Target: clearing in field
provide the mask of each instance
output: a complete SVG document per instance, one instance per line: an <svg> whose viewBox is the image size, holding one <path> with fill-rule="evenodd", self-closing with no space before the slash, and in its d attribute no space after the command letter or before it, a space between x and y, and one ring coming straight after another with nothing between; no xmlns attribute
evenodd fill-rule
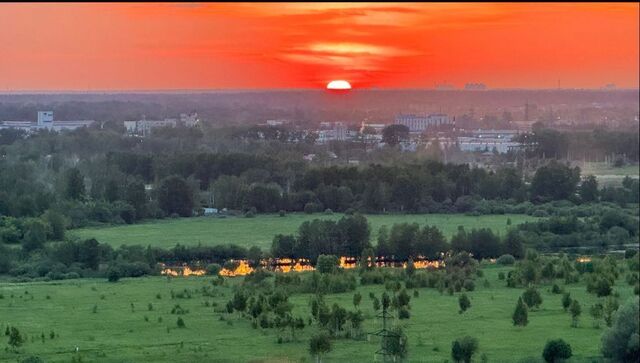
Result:
<svg viewBox="0 0 640 363"><path fill-rule="evenodd" d="M202 217L160 220L141 224L99 228L87 228L75 230L71 233L81 238L95 238L100 242L109 244L115 247L122 245L151 245L157 247L170 248L177 244L186 245L214 245L231 243L247 247L257 246L267 251L270 247L275 234L295 234L300 224L316 218L338 220L343 214L324 215L320 214L311 215L296 213L281 217L277 215L259 215L253 218L237 217L218 218L214 217ZM489 228L498 233L502 234L506 231L508 219L514 225L537 219L526 215L495 215L469 216L458 214L413 214L409 215L365 215L371 224L372 239L375 239L380 226L385 225L389 227L397 223L413 223L435 225L449 238L461 226L468 230L475 228Z"/></svg>

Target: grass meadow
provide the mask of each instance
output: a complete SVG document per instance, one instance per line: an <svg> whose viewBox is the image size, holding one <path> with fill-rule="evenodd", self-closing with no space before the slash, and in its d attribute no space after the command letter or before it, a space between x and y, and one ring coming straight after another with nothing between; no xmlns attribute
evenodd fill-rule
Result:
<svg viewBox="0 0 640 363"><path fill-rule="evenodd" d="M214 287L216 297L206 297L199 292L203 286L210 286L211 277L147 277L120 280L117 284L95 279L71 280L56 282L0 283L0 329L4 330L8 323L27 335L27 342L16 352L0 349L0 362L15 362L30 355L38 355L47 362L131 362L314 362L307 350L309 336L317 330L316 326L306 326L297 336L297 341L278 344L276 329L253 329L249 321L239 316L215 311L213 305L222 308L232 295L232 288L243 278L227 278L224 286ZM562 286L583 306L578 328L570 328L571 316L561 308L561 295L551 294L549 285L541 286L543 303L539 310L530 311L528 327L514 327L510 319L517 300L524 290L505 287L505 282L498 279L498 272L507 272L509 268L490 266L483 268L484 276L476 279L476 290L467 293L473 306L463 314L458 314L458 295L441 294L435 289L419 288L419 296L411 299L411 319L395 321L404 327L409 339L409 362L444 362L450 359L451 340L468 334L479 339L479 349L475 361L485 354L489 362L516 362L525 357L540 357L546 340L560 337L571 345L574 356L569 362L590 362L600 360L600 341L604 328L593 328L588 310L599 298L587 293L583 283ZM333 350L323 358L323 362L372 362L379 347L378 337L359 341L343 339L332 341ZM381 285L358 287L363 297L360 307L365 315L364 330L371 333L380 328L380 322L375 316L368 292L380 295L385 288ZM289 300L294 303L294 315L306 317L310 315L309 294L294 294ZM352 293L326 295L328 305L336 302L352 311ZM621 277L614 286L622 302L632 295L632 290ZM183 316L186 328L177 328L177 316L169 312L177 304L190 311ZM191 290L192 298L171 299L171 291L177 292ZM49 338L52 330L57 337ZM2 335L3 346L7 337Z"/></svg>
<svg viewBox="0 0 640 363"><path fill-rule="evenodd" d="M279 233L286 234L294 234L302 222L318 218L338 220L343 214L312 214L294 213L281 217L276 214L259 215L252 218L238 217L219 218L215 217L200 217L158 220L139 224L70 230L70 234L83 238L96 238L99 242L109 244L115 247L125 244L170 248L177 244L186 245L213 245L231 243L248 247L257 246L265 250L269 249L274 236ZM372 240L376 237L379 227L383 225L390 227L394 224L403 222L435 225L449 238L461 224L467 229L487 227L501 234L506 231L508 218L515 225L536 218L525 215L495 215L469 216L458 214L406 214L400 215L391 214L387 215L367 215L372 231Z"/></svg>

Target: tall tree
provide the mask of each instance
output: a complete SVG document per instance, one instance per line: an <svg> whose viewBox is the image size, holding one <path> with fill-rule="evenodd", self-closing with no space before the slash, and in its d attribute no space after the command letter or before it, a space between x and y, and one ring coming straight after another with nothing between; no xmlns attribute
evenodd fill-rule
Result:
<svg viewBox="0 0 640 363"><path fill-rule="evenodd" d="M75 167L68 169L66 173L65 193L67 198L77 200L83 198L85 194L85 189L84 178L79 169Z"/></svg>
<svg viewBox="0 0 640 363"><path fill-rule="evenodd" d="M158 191L158 200L160 208L168 215L176 214L185 217L191 216L193 207L194 206L193 195L191 188L184 178L177 176L170 176L163 180Z"/></svg>

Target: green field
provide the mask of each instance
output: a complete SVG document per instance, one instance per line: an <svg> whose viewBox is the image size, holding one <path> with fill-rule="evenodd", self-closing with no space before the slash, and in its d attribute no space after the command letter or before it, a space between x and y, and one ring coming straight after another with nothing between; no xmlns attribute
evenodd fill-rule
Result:
<svg viewBox="0 0 640 363"><path fill-rule="evenodd" d="M226 279L227 285L215 287L217 297L206 297L198 292L202 286L209 286L210 277L173 278L148 277L122 280L116 284L101 280L74 280L58 282L0 283L0 329L4 330L8 323L28 335L27 343L16 353L0 349L0 361L14 362L31 354L40 356L47 362L70 362L75 354L86 362L313 362L307 351L309 336L318 329L315 325L306 327L298 334L296 342L277 344L277 329L253 329L249 321L236 315L229 318L230 323L219 318L227 313L214 312L214 307L205 306L205 301L221 307L230 299L233 285L239 283L243 278ZM419 297L411 299L411 319L399 321L409 336L409 362L442 362L449 359L452 340L468 334L478 338L480 348L475 360L486 354L490 362L517 362L521 357L540 356L547 339L562 338L572 346L574 357L570 362L585 362L600 355L600 338L604 329L594 328L587 309L599 299L586 293L583 283L564 287L581 303L583 312L578 328L570 328L571 317L561 308L561 295L550 294L548 284L540 288L544 302L540 309L529 313L529 325L523 328L512 326L511 317L516 301L523 289L506 288L504 282L497 279L498 272L507 268L487 267L483 278L478 278L475 291L468 293L473 305L465 314L458 314L457 295L440 294L434 289L421 288ZM324 362L371 362L380 343L373 336L369 341L333 340L333 350L325 357ZM365 315L364 331L373 332L380 328L368 295L371 290L379 296L384 289L381 285L358 287L363 297L361 308ZM308 294L296 294L291 297L296 315L309 316ZM325 296L327 303L337 302L352 311L352 292ZM187 328L180 329L176 327L177 316L169 312L176 303L189 310L183 317ZM623 302L632 295L631 288L621 278L616 282L615 289ZM192 290L191 299L171 299L170 291L180 292L184 289ZM485 278L490 282L490 288L482 285ZM50 339L52 329L58 337ZM153 310L149 312L148 303L153 304Z"/></svg>
<svg viewBox="0 0 640 363"><path fill-rule="evenodd" d="M601 186L610 185L617 185L621 184L623 179L627 176L638 179L640 172L640 165L628 165L621 167L615 167L609 164L602 162L589 162L585 163L576 164L581 168L581 175L594 175Z"/></svg>
<svg viewBox="0 0 640 363"><path fill-rule="evenodd" d="M280 217L276 215L259 215L253 218L235 217L220 218L206 217L168 219L132 225L98 228L88 228L71 231L71 234L83 238L95 238L100 242L109 244L115 247L125 244L130 245L151 245L159 247L172 247L179 243L183 245L212 245L230 243L246 246L257 246L269 250L274 234L294 234L302 222L316 218L335 219L341 218L341 214L326 215L320 214L309 215L298 213ZM372 238L374 238L380 226L385 225L389 227L396 223L404 222L435 225L449 238L461 224L468 230L474 228L487 227L502 234L507 229L507 219L511 219L513 225L536 219L526 215L500 215L472 216L445 214L417 214L413 215L366 215L372 227Z"/></svg>

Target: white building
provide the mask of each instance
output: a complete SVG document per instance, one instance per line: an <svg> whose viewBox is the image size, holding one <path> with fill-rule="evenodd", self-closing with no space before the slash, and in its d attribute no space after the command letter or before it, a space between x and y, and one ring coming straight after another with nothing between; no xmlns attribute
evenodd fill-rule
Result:
<svg viewBox="0 0 640 363"><path fill-rule="evenodd" d="M511 150L515 150L521 147L520 143L512 140L520 133L516 130L485 130L480 129L472 131L469 136L461 136L457 139L460 150L468 152L483 152L487 151L491 152L495 151L499 153L506 153Z"/></svg>
<svg viewBox="0 0 640 363"><path fill-rule="evenodd" d="M153 128L168 127L176 127L177 123L176 119L152 120L146 120L143 116L143 119L135 121L124 121L124 125L128 134L142 136L146 136L150 135Z"/></svg>
<svg viewBox="0 0 640 363"><path fill-rule="evenodd" d="M199 125L200 121L196 112L192 112L194 113L186 114L184 113L180 114L180 122L187 127L194 127L198 125Z"/></svg>
<svg viewBox="0 0 640 363"><path fill-rule="evenodd" d="M40 130L49 130L58 132L64 130L74 130L83 127L87 127L94 123L94 120L54 120L54 115L53 111L38 111L36 122L28 121L0 121L0 129L6 129L10 128L23 130L28 132L32 132Z"/></svg>
<svg viewBox="0 0 640 363"><path fill-rule="evenodd" d="M189 114L181 113L179 120L175 118L166 118L163 120L148 120L143 116L142 120L123 121L127 133L131 135L144 136L149 136L154 128L169 127L175 128L179 123L187 127L194 127L200 124L200 120L197 113L194 112Z"/></svg>
<svg viewBox="0 0 640 363"><path fill-rule="evenodd" d="M403 125L408 127L410 132L421 132L431 127L437 127L442 125L446 125L451 123L448 115L444 114L431 114L426 116L422 116L413 114L406 115L402 114L397 116L395 120L395 124Z"/></svg>

